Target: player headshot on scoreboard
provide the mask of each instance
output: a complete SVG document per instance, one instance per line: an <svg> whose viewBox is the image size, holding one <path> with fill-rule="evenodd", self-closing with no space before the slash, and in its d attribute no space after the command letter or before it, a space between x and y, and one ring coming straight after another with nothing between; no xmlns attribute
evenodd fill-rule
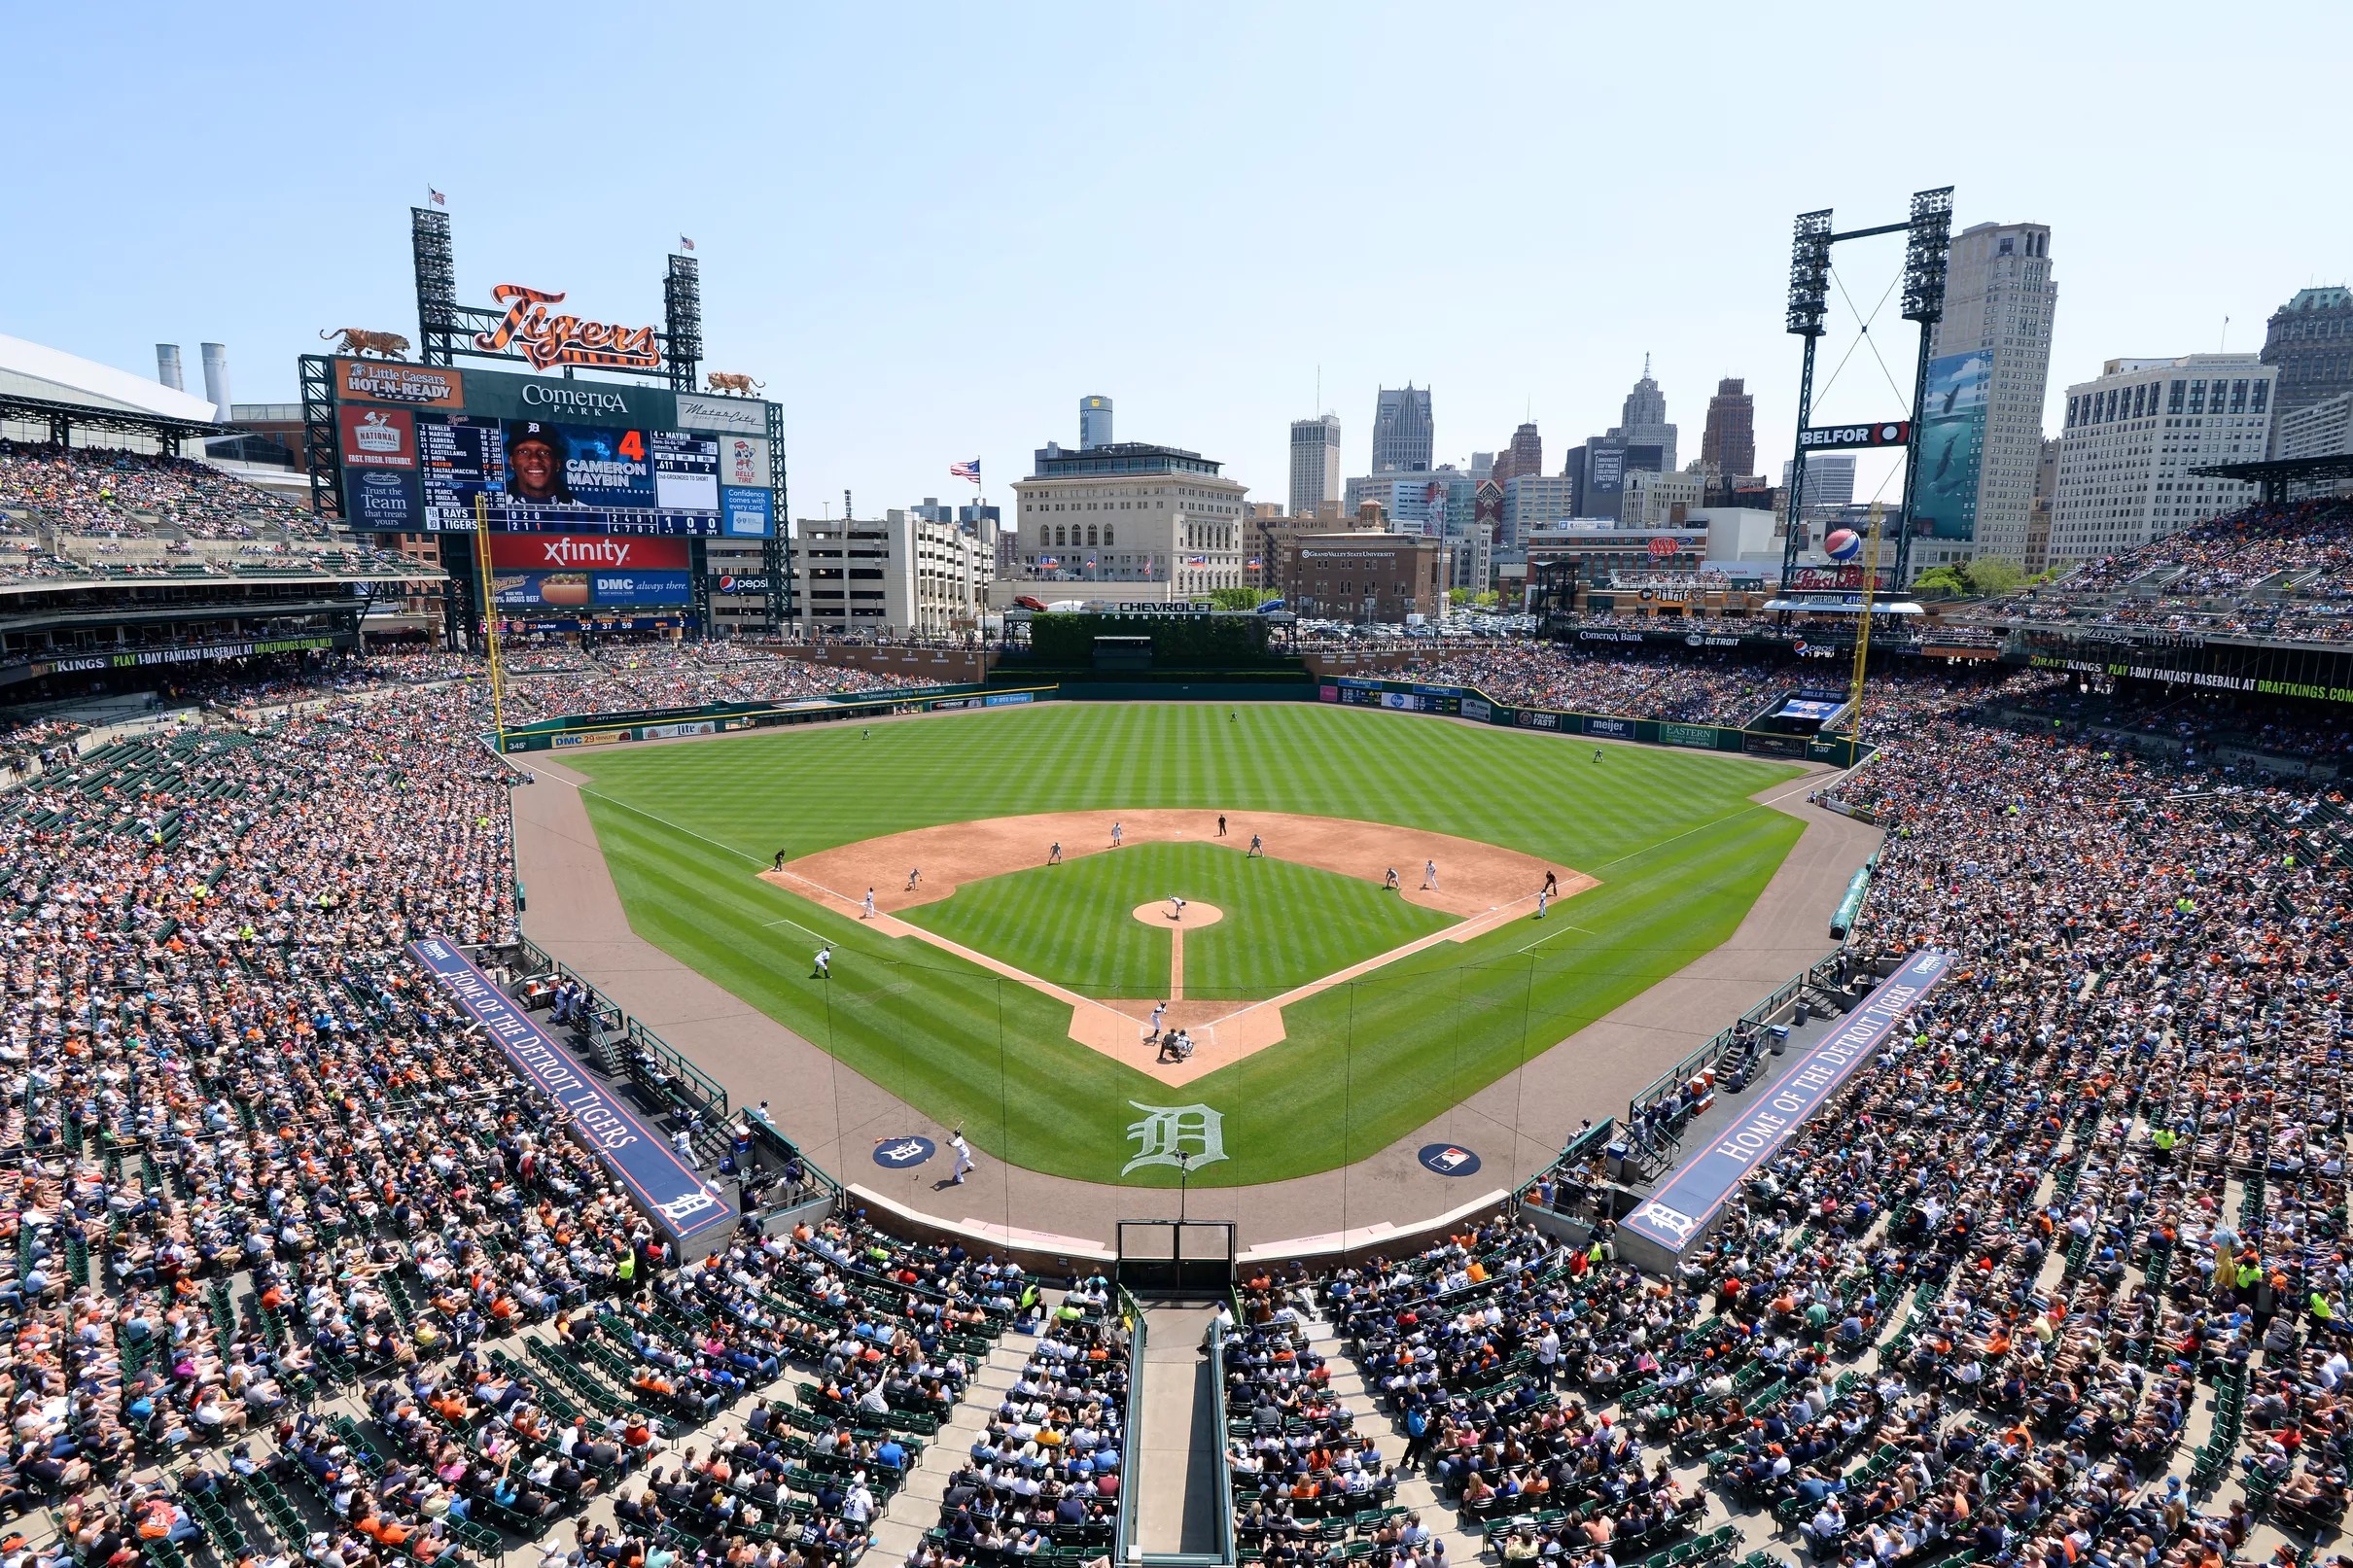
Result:
<svg viewBox="0 0 2353 1568"><path fill-rule="evenodd" d="M510 424L507 436L509 494L519 502L540 505L578 505L564 478L563 439L554 426L534 421Z"/></svg>

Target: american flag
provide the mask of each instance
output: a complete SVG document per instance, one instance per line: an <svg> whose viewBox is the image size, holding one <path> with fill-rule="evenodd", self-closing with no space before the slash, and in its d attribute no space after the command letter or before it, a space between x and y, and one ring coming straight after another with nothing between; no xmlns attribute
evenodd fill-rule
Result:
<svg viewBox="0 0 2353 1568"><path fill-rule="evenodd" d="M1254 556L1247 559L1247 568L1250 570L1262 570L1262 559Z"/></svg>
<svg viewBox="0 0 2353 1568"><path fill-rule="evenodd" d="M444 193L429 186L429 197L434 205L446 207L447 201Z"/></svg>
<svg viewBox="0 0 2353 1568"><path fill-rule="evenodd" d="M977 457L971 460L952 463L949 471L951 478L965 479L978 484L981 480L981 459Z"/></svg>
<svg viewBox="0 0 2353 1568"><path fill-rule="evenodd" d="M1193 567L1205 567L1209 564L1205 555L1192 555L1184 558L1184 564Z"/></svg>
<svg viewBox="0 0 2353 1568"><path fill-rule="evenodd" d="M686 251L691 252L695 250L694 242L689 238L682 234L680 238L680 246Z"/></svg>

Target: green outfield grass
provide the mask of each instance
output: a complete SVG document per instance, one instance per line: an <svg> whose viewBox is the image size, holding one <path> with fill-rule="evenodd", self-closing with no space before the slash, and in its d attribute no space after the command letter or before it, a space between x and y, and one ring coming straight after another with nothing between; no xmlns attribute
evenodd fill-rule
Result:
<svg viewBox="0 0 2353 1568"><path fill-rule="evenodd" d="M634 929L662 948L1002 1160L1079 1179L1173 1186L1175 1172L1153 1166L1123 1177L1133 1105L1209 1104L1222 1113L1227 1161L1196 1169L1194 1184L1270 1182L1346 1164L1396 1139L1729 938L1802 830L1799 822L1747 798L1799 770L1722 754L1584 745L1562 737L1318 705L1070 704L856 725L827 725L560 759L593 780L583 795ZM1505 845L1599 878L1601 885L1559 905L1544 927L1518 921L1464 944L1442 943L1285 1010L1286 1041L1175 1091L1068 1040L1069 1008L910 937L892 939L757 879L770 860L919 826L1036 812L1155 807L1282 811L1387 821ZM1333 941L1312 882L1299 884L1303 906L1251 914L1282 927L1216 956L1216 927L1201 938L1212 983L1263 987L1318 958L1282 944ZM1054 934L1057 912L1044 906L988 941L965 929L957 939L994 954L1075 952L1082 933ZM806 979L818 941L835 947L831 983ZM790 1086L736 1086L780 1101ZM1155 885L1126 899L1124 909L1170 890ZM1018 902L1025 872L999 879ZM1057 872L1118 859L1095 854Z"/></svg>
<svg viewBox="0 0 2353 1568"><path fill-rule="evenodd" d="M1415 905L1363 881L1290 862L1247 856L1239 846L1189 843L1141 845L973 882L941 902L904 910L900 918L1067 989L1106 998L1154 998L1168 995L1171 942L1166 925L1148 925L1132 918L1137 906L1175 894L1218 908L1223 919L1186 933L1186 997L1277 995L1452 924L1455 918Z"/></svg>

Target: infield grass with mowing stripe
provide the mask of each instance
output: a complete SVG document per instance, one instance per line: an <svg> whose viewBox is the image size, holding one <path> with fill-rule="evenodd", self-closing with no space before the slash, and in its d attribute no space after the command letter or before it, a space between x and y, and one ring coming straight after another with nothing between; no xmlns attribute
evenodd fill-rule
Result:
<svg viewBox="0 0 2353 1568"><path fill-rule="evenodd" d="M1297 863L1246 855L1241 848L1212 843L1152 843L966 883L949 899L902 910L900 918L1069 990L1099 997L1149 999L1168 995L1172 923L1140 923L1132 913L1141 904L1163 907L1172 892L1220 910L1220 921L1185 932L1186 998L1257 997L1282 993L1456 923L1453 916L1417 906L1367 882Z"/></svg>
<svg viewBox="0 0 2353 1568"><path fill-rule="evenodd" d="M1194 1185L1257 1183L1297 1176L1359 1159L1405 1134L1728 939L1802 831L1800 822L1746 798L1798 773L1788 766L1713 753L1588 745L1549 735L1312 705L1150 704L1058 704L855 726L827 725L560 759L593 781L582 794L635 931L1009 1164L1082 1179L1174 1186L1176 1172L1155 1166L1122 1177L1134 1102L1211 1105L1222 1113L1227 1160L1193 1170ZM1444 942L1285 1009L1286 1040L1176 1091L1069 1040L1070 1009L910 937L894 939L756 878L772 859L936 823L1061 810L1139 810L1155 807L1278 811L1384 821L1504 845L1598 878L1601 885L1555 905L1551 922L1511 922L1465 944ZM1267 984L1284 969L1241 956L1221 983ZM834 944L833 981L807 979L817 939ZM1321 910L1283 904L1284 926L1313 927ZM975 947L1059 940L1025 927ZM748 1098L785 1098L797 1085L738 1085ZM1095 854L1057 871L1117 859Z"/></svg>

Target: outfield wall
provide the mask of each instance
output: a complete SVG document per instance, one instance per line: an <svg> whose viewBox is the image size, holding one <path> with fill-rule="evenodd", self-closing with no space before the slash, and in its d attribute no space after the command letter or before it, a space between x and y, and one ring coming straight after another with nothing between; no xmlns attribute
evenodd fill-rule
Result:
<svg viewBox="0 0 2353 1568"><path fill-rule="evenodd" d="M821 722L1024 705L1056 697L1060 688L1050 685L1010 688L988 688L966 685L870 694L856 698L816 700L784 705L729 704L599 715L569 715L506 730L503 750L508 753L566 749Z"/></svg>
<svg viewBox="0 0 2353 1568"><path fill-rule="evenodd" d="M1784 757L1849 767L1875 750L1841 737L1830 739L1750 730L1735 726L1683 723L1632 716L1516 707L1495 701L1479 688L1355 677L1340 677L1318 683L1317 700L1350 706L1372 706L1395 711L1427 713L1501 726L1685 749Z"/></svg>

